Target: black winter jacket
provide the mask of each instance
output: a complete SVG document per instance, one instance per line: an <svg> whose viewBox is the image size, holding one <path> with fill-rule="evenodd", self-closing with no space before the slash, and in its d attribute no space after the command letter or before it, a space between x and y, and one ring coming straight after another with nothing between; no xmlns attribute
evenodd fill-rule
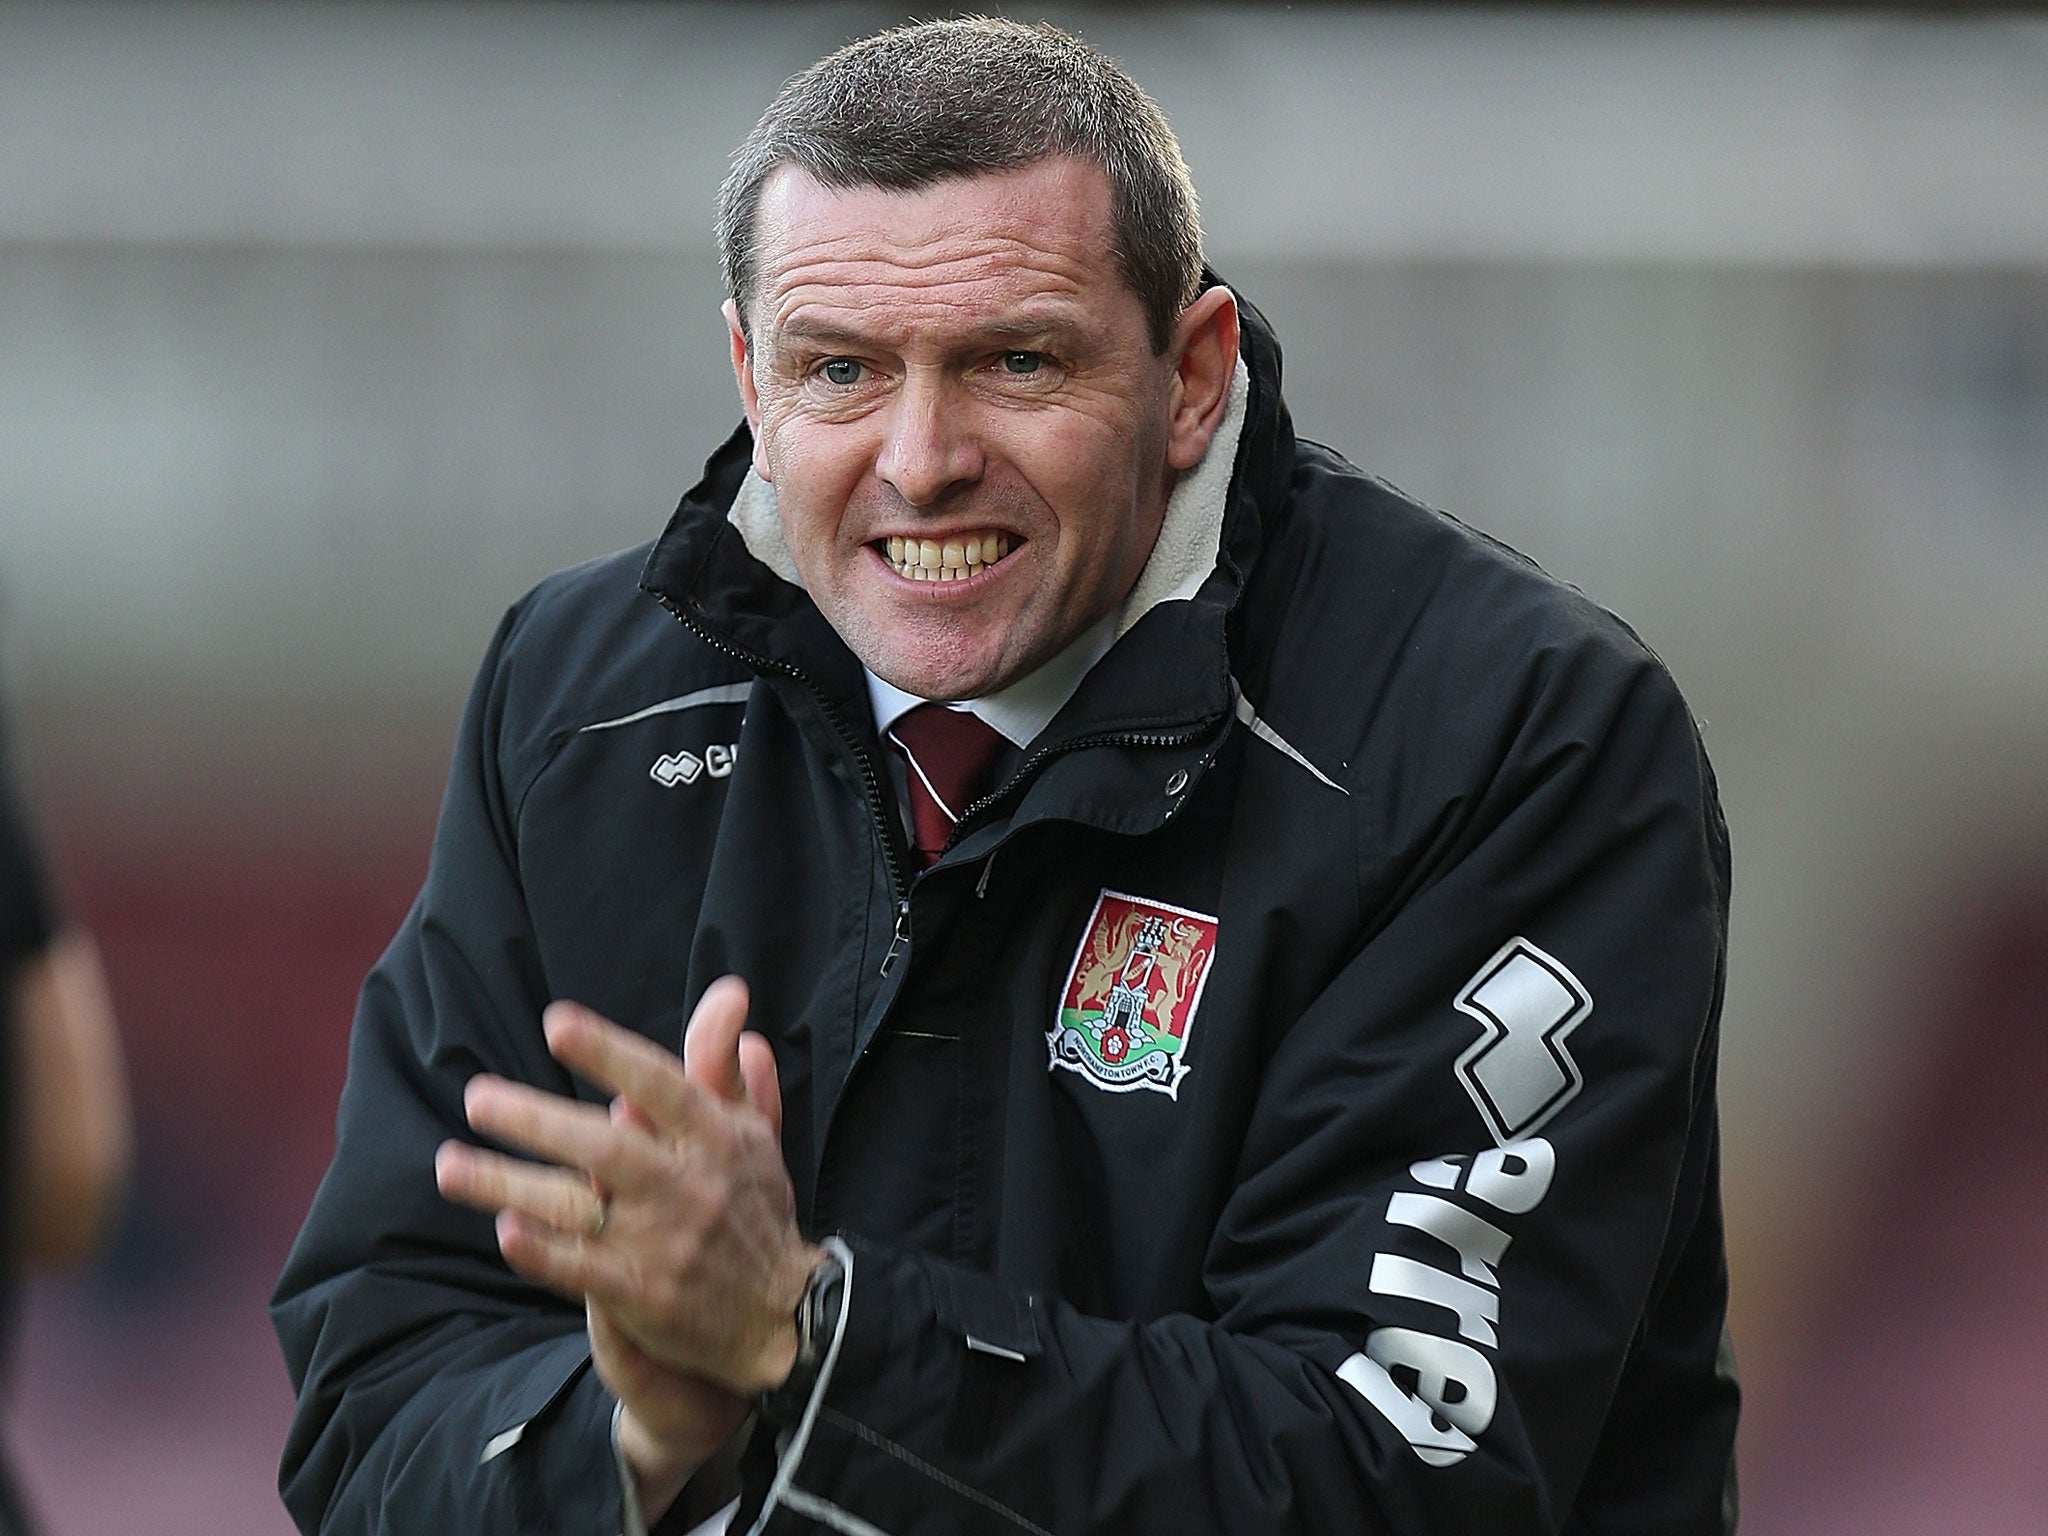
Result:
<svg viewBox="0 0 2048 1536"><path fill-rule="evenodd" d="M856 663L799 588L771 574L725 515L748 469L744 430L722 447L657 544L550 578L507 614L469 701L425 889L361 995L335 1158L277 1290L274 1313L300 1399L280 1486L307 1532L616 1532L621 1502L580 1310L519 1281L498 1258L490 1221L438 1199L432 1152L463 1128L462 1084L484 1069L593 1098L547 1055L537 1020L545 1001L570 996L669 1045L712 978L744 975L782 1075L786 1154L805 1231L846 1235L854 1256L845 1315L810 1414L752 1441L737 1531L1160 1533L1709 1533L1731 1528L1735 1388L1726 1357L1714 1083L1727 895L1726 836L1692 718L1661 664L1623 624L1510 551L1292 436L1271 334L1247 312L1249 400L1209 577L1131 626L930 871L913 879Z"/></svg>

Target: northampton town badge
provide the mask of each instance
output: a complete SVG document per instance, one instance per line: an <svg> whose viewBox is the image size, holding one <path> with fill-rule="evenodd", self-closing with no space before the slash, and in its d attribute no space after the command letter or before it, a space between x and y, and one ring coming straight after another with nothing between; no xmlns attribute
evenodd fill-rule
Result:
<svg viewBox="0 0 2048 1536"><path fill-rule="evenodd" d="M1064 1067L1113 1092L1152 1089L1173 1097L1189 1069L1185 1058L1188 1039L1212 961L1218 919L1168 905L1104 890L1098 898L1064 987L1057 1021L1047 1036L1051 1067Z"/></svg>

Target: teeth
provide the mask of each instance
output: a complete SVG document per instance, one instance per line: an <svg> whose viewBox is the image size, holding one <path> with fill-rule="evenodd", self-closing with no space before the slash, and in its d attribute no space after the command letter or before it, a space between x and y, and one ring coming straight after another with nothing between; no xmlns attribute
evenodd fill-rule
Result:
<svg viewBox="0 0 2048 1536"><path fill-rule="evenodd" d="M887 559L898 574L914 581L953 581L976 575L1009 554L1010 536L992 531L955 537L941 541L890 535L886 541Z"/></svg>

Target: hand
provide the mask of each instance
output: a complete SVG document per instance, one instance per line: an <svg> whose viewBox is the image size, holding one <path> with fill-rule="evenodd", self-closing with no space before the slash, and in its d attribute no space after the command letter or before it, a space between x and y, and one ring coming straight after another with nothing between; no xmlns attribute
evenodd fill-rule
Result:
<svg viewBox="0 0 2048 1536"><path fill-rule="evenodd" d="M586 1317L594 1368L623 1407L618 1426L619 1446L635 1477L643 1519L657 1522L695 1476L745 1424L751 1406L740 1397L697 1376L666 1367L637 1346L602 1306L586 1297ZM610 1107L614 1121L632 1119L651 1132L653 1124L624 1098L615 1098ZM775 1091L773 1060L767 1055L767 1088ZM780 1128L779 1091L770 1116Z"/></svg>
<svg viewBox="0 0 2048 1536"><path fill-rule="evenodd" d="M618 1429L620 1448L635 1477L642 1513L650 1524L660 1519L690 1481L746 1423L751 1407L745 1400L696 1376L673 1370L652 1359L626 1336L602 1309L591 1303L586 1309L594 1367L622 1406Z"/></svg>
<svg viewBox="0 0 2048 1536"><path fill-rule="evenodd" d="M795 1357L793 1311L820 1251L801 1239L779 1143L779 1097L770 1048L759 1035L742 1035L747 997L742 983L727 977L708 989L686 1032L684 1060L572 1003L554 1003L543 1016L550 1049L565 1065L620 1096L624 1107L616 1113L487 1075L471 1080L464 1101L472 1128L548 1160L543 1166L450 1141L436 1154L439 1184L447 1197L496 1213L500 1249L516 1272L587 1303L599 1325L669 1372L702 1378L746 1400L783 1379Z"/></svg>

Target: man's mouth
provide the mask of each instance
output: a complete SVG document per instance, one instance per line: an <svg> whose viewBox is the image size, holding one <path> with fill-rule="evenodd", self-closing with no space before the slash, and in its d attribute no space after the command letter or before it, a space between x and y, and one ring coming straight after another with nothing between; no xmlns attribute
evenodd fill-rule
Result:
<svg viewBox="0 0 2048 1536"><path fill-rule="evenodd" d="M954 581L977 575L1009 554L1013 541L1007 532L989 530L935 540L893 536L877 541L874 547L900 577L921 581Z"/></svg>

